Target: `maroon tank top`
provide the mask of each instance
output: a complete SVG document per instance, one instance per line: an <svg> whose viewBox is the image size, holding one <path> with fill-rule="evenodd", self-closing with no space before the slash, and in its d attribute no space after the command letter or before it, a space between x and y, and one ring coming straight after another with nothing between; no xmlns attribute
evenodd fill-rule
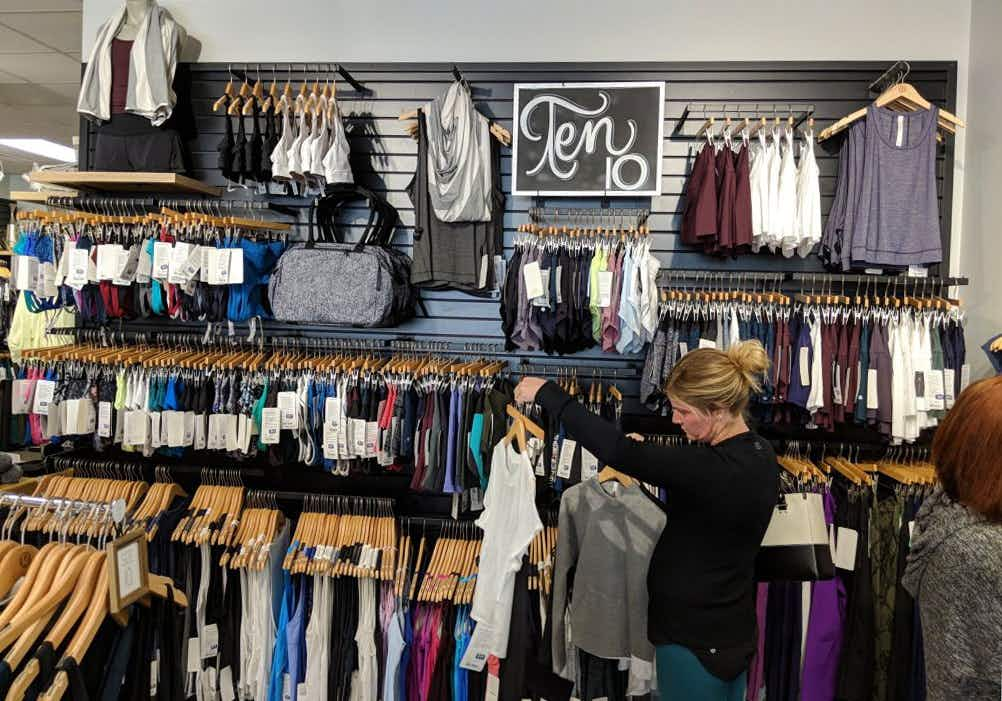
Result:
<svg viewBox="0 0 1002 701"><path fill-rule="evenodd" d="M112 80L110 103L111 114L117 114L125 112L127 99L131 49L133 45L133 40L113 39L111 48Z"/></svg>

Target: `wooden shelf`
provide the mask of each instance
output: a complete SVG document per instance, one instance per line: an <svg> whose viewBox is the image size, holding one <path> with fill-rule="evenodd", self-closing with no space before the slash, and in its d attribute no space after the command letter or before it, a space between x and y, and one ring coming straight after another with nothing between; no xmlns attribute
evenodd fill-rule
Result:
<svg viewBox="0 0 1002 701"><path fill-rule="evenodd" d="M11 191L10 195L10 199L16 202L37 203L44 204L49 196L70 197L75 197L78 193L74 191L57 190L41 191L28 190L26 191Z"/></svg>
<svg viewBox="0 0 1002 701"><path fill-rule="evenodd" d="M31 175L32 181L36 183L52 184L88 191L175 193L199 194L217 197L222 194L222 188L210 185L186 176L174 173L112 172L87 171L82 172L35 171Z"/></svg>

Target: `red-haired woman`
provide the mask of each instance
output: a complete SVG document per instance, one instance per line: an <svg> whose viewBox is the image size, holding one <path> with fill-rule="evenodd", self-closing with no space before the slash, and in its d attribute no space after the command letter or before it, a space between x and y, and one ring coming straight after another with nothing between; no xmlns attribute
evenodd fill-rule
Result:
<svg viewBox="0 0 1002 701"><path fill-rule="evenodd" d="M1002 376L976 382L964 391L935 434L932 455L941 486L924 503L917 516L908 563L903 582L919 603L924 641L928 700L999 701L1002 697Z"/></svg>

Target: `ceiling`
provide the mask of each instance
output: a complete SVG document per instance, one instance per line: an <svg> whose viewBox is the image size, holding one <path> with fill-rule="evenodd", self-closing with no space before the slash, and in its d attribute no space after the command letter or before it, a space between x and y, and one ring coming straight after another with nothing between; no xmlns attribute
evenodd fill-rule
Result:
<svg viewBox="0 0 1002 701"><path fill-rule="evenodd" d="M79 129L78 115L75 110L81 70L82 0L0 0L0 137L34 137L48 139L70 147ZM44 159L0 146L0 160L9 174L29 171L33 162L46 163Z"/></svg>

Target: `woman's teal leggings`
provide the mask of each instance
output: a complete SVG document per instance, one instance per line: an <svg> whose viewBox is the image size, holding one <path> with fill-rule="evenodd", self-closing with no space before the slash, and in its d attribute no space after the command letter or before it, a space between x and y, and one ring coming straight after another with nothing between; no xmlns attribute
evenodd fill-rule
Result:
<svg viewBox="0 0 1002 701"><path fill-rule="evenodd" d="M699 660L688 648L678 645L665 645L656 647L657 681L661 701L744 701L748 674L744 672L734 680L728 682L720 679L708 672Z"/></svg>

